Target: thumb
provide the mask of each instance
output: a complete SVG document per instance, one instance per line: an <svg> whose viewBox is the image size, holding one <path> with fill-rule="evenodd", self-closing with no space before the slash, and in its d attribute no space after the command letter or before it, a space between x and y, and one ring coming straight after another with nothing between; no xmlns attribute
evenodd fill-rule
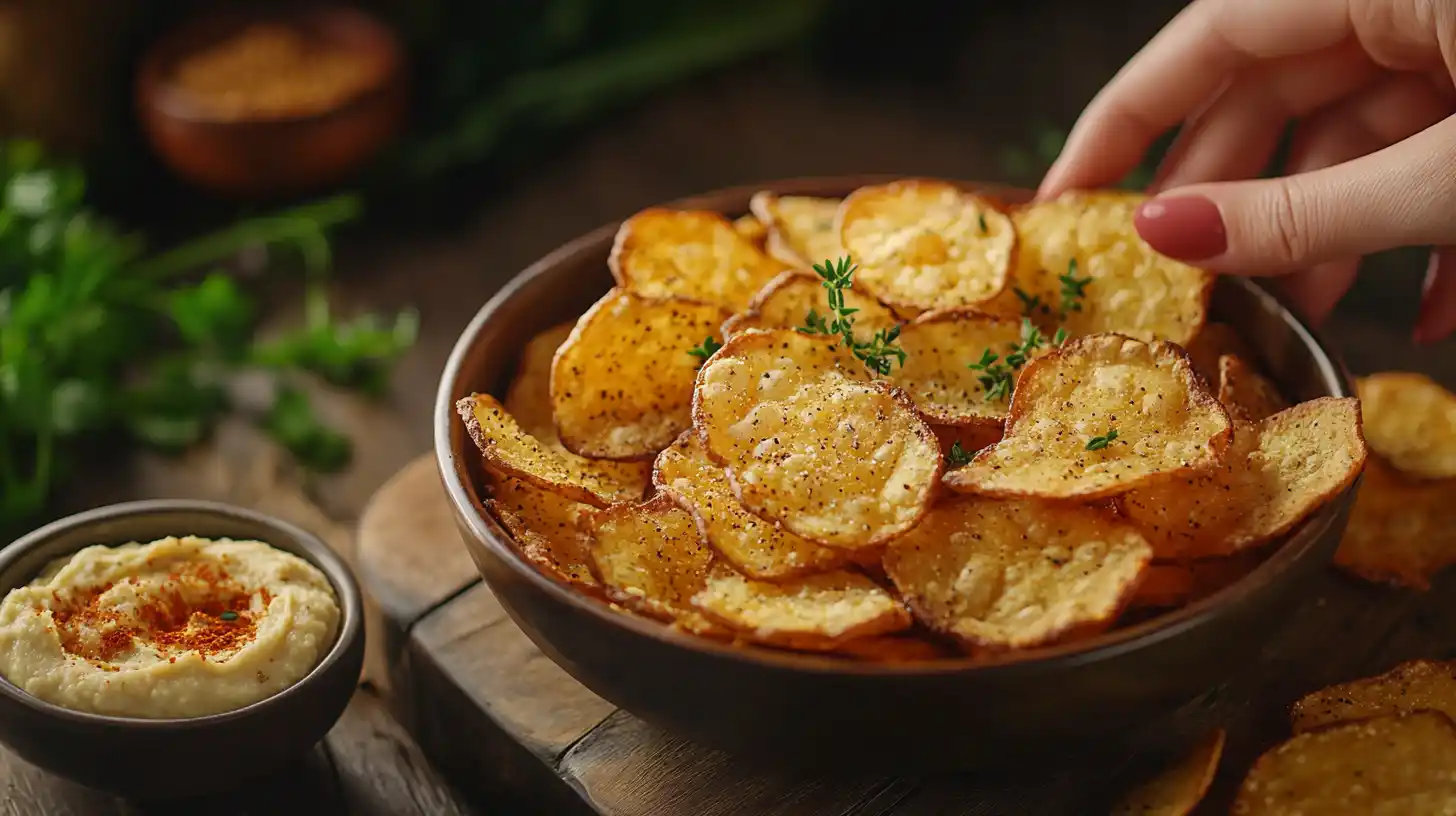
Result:
<svg viewBox="0 0 1456 816"><path fill-rule="evenodd" d="M1451 117L1399 143L1354 160L1320 170L1275 179L1190 185L1167 191L1139 206L1135 221L1139 234L1158 253L1216 271L1250 274L1279 274L1337 259L1350 258L1400 246L1456 244L1456 117Z"/></svg>

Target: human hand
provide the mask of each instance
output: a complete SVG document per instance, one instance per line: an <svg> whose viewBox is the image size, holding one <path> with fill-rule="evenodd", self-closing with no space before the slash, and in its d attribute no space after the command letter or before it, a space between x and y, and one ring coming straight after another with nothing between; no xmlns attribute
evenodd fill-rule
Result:
<svg viewBox="0 0 1456 816"><path fill-rule="evenodd" d="M1108 186L1134 168L1157 137L1179 123L1184 125L1160 168L1135 223L1140 234L1158 252L1215 271L1255 275L1290 274L1281 283L1298 308L1316 323L1324 319L1352 284L1361 255L1402 246L1434 245L1415 333L1417 342L1432 342L1456 331L1456 116L1456 3L1449 0L1195 0L1122 69L1085 110L1037 193L1044 200L1069 189ZM1284 177L1250 181L1267 166L1290 119L1297 123Z"/></svg>

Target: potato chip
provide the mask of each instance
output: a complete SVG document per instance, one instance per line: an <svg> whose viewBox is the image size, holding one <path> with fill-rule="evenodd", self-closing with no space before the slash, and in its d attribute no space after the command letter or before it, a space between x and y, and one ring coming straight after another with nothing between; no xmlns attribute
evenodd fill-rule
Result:
<svg viewBox="0 0 1456 816"><path fill-rule="evenodd" d="M1431 577L1456 561L1456 486L1447 481L1424 481L1400 474L1375 454L1367 459L1362 481L1334 562L1341 569L1372 582L1390 583L1422 591L1429 589Z"/></svg>
<svg viewBox="0 0 1456 816"><path fill-rule="evenodd" d="M1234 355L1223 355L1219 361L1218 399L1232 415L1239 419L1250 421L1261 420L1287 408L1288 404L1273 383L1253 369L1241 358Z"/></svg>
<svg viewBox="0 0 1456 816"><path fill-rule="evenodd" d="M926 313L902 329L898 344L907 354L904 364L892 372L888 379L908 394L919 412L930 422L945 425L977 425L999 427L1004 421L1009 404L1009 394L991 397L980 379L984 372L968 368L968 364L979 362L984 349L1004 358L1022 339L1021 324L1017 320L987 316L968 310L950 310Z"/></svg>
<svg viewBox="0 0 1456 816"><path fill-rule="evenodd" d="M768 228L769 234L766 246L770 255L787 264L806 269L844 255L834 221L841 201L837 199L802 196L778 196L765 190L754 195L750 202L750 209Z"/></svg>
<svg viewBox="0 0 1456 816"><path fill-rule="evenodd" d="M902 392L872 380L861 363L843 352L832 338L806 335L790 330L741 333L728 342L700 371L694 407L694 425L711 456L725 465L736 495L751 513L780 523L788 530L815 543L851 549L875 546L913 527L930 503L943 466L937 440Z"/></svg>
<svg viewBox="0 0 1456 816"><path fill-rule="evenodd" d="M520 357L515 374L507 390L504 402L505 410L518 421L526 432L544 442L558 440L550 399L550 380L553 360L557 350L567 339L575 324L566 321L538 334L528 341Z"/></svg>
<svg viewBox="0 0 1456 816"><path fill-rule="evenodd" d="M654 456L691 425L691 402L696 373L703 360L689 352L717 334L728 313L716 306L675 299L649 299L614 288L584 315L555 357L551 383L554 417L563 445L577 454L597 458L630 459Z"/></svg>
<svg viewBox="0 0 1456 816"><path fill-rule="evenodd" d="M1415 660L1400 664L1381 675L1332 686L1309 694L1297 701L1291 711L1291 724L1295 733L1310 731L1336 723L1429 710L1439 711L1456 718L1456 662L1447 661Z"/></svg>
<svg viewBox="0 0 1456 816"><path fill-rule="evenodd" d="M589 556L594 575L603 586L609 598L636 612L665 621L671 621L690 631L707 632L720 629L691 608L691 599L705 587L713 561L712 552L702 540L693 517L665 496L658 496L639 504L624 503L590 513L583 519L590 538Z"/></svg>
<svg viewBox="0 0 1456 816"><path fill-rule="evenodd" d="M753 243L741 236L721 214L703 211L678 211L654 208L643 211L624 222L618 232L608 262L613 275L621 287L651 298L677 297L715 304L736 312L747 308L753 296L786 267L763 253Z"/></svg>
<svg viewBox="0 0 1456 816"><path fill-rule="evenodd" d="M1367 452L1360 434L1359 402L1352 398L1325 397L1305 402L1256 423L1237 423L1233 444L1224 461L1213 469L1124 494L1120 500L1121 511L1147 536L1159 558L1204 557L1234 553L1272 540L1284 534L1354 482L1364 466Z"/></svg>
<svg viewBox="0 0 1456 816"><path fill-rule="evenodd" d="M1002 441L978 453L969 465L946 474L946 484L957 490L988 495L1086 499L1103 497L1208 469L1222 460L1233 432L1228 414L1193 372L1181 348L1165 342L1148 343L1110 334L1080 338L1026 364L1017 380Z"/></svg>
<svg viewBox="0 0 1456 816"><path fill-rule="evenodd" d="M567 498L601 507L620 501L635 501L644 495L651 467L642 463L623 463L592 460L577 456L558 446L542 442L526 433L494 397L486 394L474 394L458 401L456 407L472 438L488 465L505 475L515 477Z"/></svg>
<svg viewBox="0 0 1456 816"><path fill-rule="evenodd" d="M1147 569L1143 578L1129 604L1129 608L1169 608L1183 605L1189 601L1195 591L1196 581L1192 568L1182 564L1154 564Z"/></svg>
<svg viewBox="0 0 1456 816"><path fill-rule="evenodd" d="M1002 314L1025 314L1043 322L1046 331L1062 326L1074 337L1111 331L1146 341L1165 340L1186 346L1203 325L1214 278L1212 274L1155 253L1138 235L1133 226L1133 213L1144 197L1133 193L1072 191L1052 201L1030 205L1012 213L1019 240L1017 260L1007 288L987 310Z"/></svg>
<svg viewBox="0 0 1456 816"><path fill-rule="evenodd" d="M765 245L768 237L768 226L753 215L749 214L735 219L732 223L735 232L761 250L765 249Z"/></svg>
<svg viewBox="0 0 1456 816"><path fill-rule="evenodd" d="M1227 735L1221 728L1207 735L1187 754L1125 795L1112 809L1110 816L1189 816L1203 799L1216 776Z"/></svg>
<svg viewBox="0 0 1456 816"><path fill-rule="evenodd" d="M709 458L696 434L689 431L658 456L654 468L654 483L694 515L703 537L729 564L749 577L768 580L783 579L842 566L847 560L845 551L820 546L797 536L748 512L731 491L726 472Z"/></svg>
<svg viewBox="0 0 1456 816"><path fill-rule="evenodd" d="M927 626L986 650L1027 648L1097 631L1109 625L1132 597L1152 556L1151 549L1136 529L1100 509L1069 503L965 496L942 501L916 527L889 545L884 561L886 572L917 617Z"/></svg>
<svg viewBox="0 0 1456 816"><path fill-rule="evenodd" d="M839 644L834 650L835 655L862 661L886 663L906 663L928 661L953 656L954 652L934 641L911 634L872 636L852 639Z"/></svg>
<svg viewBox="0 0 1456 816"><path fill-rule="evenodd" d="M1226 355L1234 356L1246 361L1253 361L1259 359L1252 348L1231 325L1223 323L1209 322L1204 324L1185 346L1195 371L1215 390L1220 380L1220 358Z"/></svg>
<svg viewBox="0 0 1456 816"><path fill-rule="evenodd" d="M909 180L858 189L840 207L838 222L841 244L859 269L856 278L880 300L894 308L916 312L976 305L992 299L1004 289L1018 241L1011 219L988 201L942 182Z"/></svg>
<svg viewBox="0 0 1456 816"><path fill-rule="evenodd" d="M705 588L692 597L692 605L711 620L747 636L751 641L804 650L831 650L847 640L908 629L913 619L898 599L863 575L843 570L807 576L781 583L752 580L723 566L710 573Z"/></svg>
<svg viewBox="0 0 1456 816"><path fill-rule="evenodd" d="M502 477L493 483L491 498L485 502L486 506L509 532L523 556L543 573L564 583L593 588L599 586L588 566L588 543L579 522L591 506L561 496L516 478Z"/></svg>
<svg viewBox="0 0 1456 816"><path fill-rule="evenodd" d="M806 326L808 313L812 310L821 317L830 317L826 290L819 277L792 269L778 276L756 295L749 309L731 318L723 327L724 336L730 337L750 329L796 328ZM877 331L891 329L901 322L895 313L856 286L844 290L845 307L857 310L853 315L856 340L869 341Z"/></svg>
<svg viewBox="0 0 1456 816"><path fill-rule="evenodd" d="M1370 814L1427 814L1456 813L1456 725L1441 712L1422 712L1414 714L1349 723L1298 735L1260 756L1246 777L1230 812L1239 816L1366 816ZM1405 809L1419 802L1421 809Z"/></svg>
<svg viewBox="0 0 1456 816"><path fill-rule="evenodd" d="M1401 372L1384 372L1360 379L1356 385L1362 403L1365 433L1371 448L1397 469L1413 476L1429 479L1456 478L1456 396L1433 380L1421 374Z"/></svg>

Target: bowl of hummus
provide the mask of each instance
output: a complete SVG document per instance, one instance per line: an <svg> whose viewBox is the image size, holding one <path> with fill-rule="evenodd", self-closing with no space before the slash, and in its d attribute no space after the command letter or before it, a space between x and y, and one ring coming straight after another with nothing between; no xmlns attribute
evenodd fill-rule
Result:
<svg viewBox="0 0 1456 816"><path fill-rule="evenodd" d="M205 502L163 501L115 505L72 516L41 529L0 550L0 739L30 762L86 785L136 798L174 798L238 785L300 755L315 745L341 715L358 682L363 656L362 610L357 587L344 562L316 537L284 522L240 508Z"/></svg>

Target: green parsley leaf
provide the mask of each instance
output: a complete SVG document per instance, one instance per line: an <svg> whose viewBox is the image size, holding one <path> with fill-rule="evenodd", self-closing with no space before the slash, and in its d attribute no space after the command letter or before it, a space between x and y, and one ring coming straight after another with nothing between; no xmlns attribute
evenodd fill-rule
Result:
<svg viewBox="0 0 1456 816"><path fill-rule="evenodd" d="M689 349L688 354L695 357L704 362L720 349L723 344L716 341L714 337L708 335L699 346Z"/></svg>
<svg viewBox="0 0 1456 816"><path fill-rule="evenodd" d="M272 406L262 420L261 425L267 433L309 468L321 472L336 472L347 465L352 455L351 443L347 438L320 423L306 395L300 390L287 386L279 388Z"/></svg>

